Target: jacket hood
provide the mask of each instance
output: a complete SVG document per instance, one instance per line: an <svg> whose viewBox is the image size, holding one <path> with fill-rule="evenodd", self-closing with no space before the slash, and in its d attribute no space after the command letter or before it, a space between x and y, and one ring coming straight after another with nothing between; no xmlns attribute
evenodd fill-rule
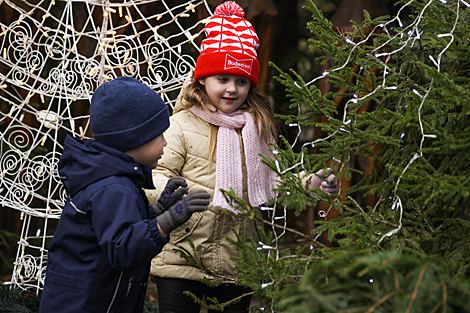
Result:
<svg viewBox="0 0 470 313"><path fill-rule="evenodd" d="M108 177L113 176L127 176L136 186L148 189L155 189L151 177L151 168L137 164L131 156L112 148L106 146L91 139L83 140L67 135L64 145L64 151L60 159L58 166L59 175L63 183L68 194L72 196L76 195L79 191L91 184Z"/></svg>

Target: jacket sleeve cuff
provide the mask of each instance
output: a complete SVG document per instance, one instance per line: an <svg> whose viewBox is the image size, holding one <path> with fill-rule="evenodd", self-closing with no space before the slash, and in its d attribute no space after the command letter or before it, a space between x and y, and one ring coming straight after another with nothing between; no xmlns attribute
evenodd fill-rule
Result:
<svg viewBox="0 0 470 313"><path fill-rule="evenodd" d="M149 206L149 219L154 220L156 219L156 214L152 206Z"/></svg>
<svg viewBox="0 0 470 313"><path fill-rule="evenodd" d="M157 223L155 218L151 220L152 226L150 229L150 231L152 238L154 238L156 244L158 249L158 253L160 252L164 245L170 241L170 237L169 234L166 238L161 235L158 229Z"/></svg>

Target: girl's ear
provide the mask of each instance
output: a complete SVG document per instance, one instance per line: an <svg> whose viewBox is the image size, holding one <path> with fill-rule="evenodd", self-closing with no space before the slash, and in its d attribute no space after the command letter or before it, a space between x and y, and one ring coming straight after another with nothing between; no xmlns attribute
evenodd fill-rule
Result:
<svg viewBox="0 0 470 313"><path fill-rule="evenodd" d="M198 81L201 85L205 85L205 78L199 78Z"/></svg>

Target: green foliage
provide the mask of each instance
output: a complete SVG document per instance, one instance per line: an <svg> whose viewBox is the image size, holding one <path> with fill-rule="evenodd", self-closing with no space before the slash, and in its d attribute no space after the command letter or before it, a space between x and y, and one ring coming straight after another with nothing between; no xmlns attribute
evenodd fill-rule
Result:
<svg viewBox="0 0 470 313"><path fill-rule="evenodd" d="M0 285L0 312L5 313L37 313L39 310L40 297L18 289L10 289L10 286L6 285Z"/></svg>
<svg viewBox="0 0 470 313"><path fill-rule="evenodd" d="M282 137L281 146L274 146L276 160L263 160L282 180L276 188L278 195L276 206L294 211L297 215L322 200L342 214L329 221L320 221L310 237L293 229L263 221L273 229L293 233L302 240L295 251L278 249L273 233L263 234L262 242L246 241L241 233L236 241L231 241L238 251L237 264L239 276L233 278L237 283L251 287L260 304L253 311L275 312L466 312L470 310L469 290L470 278L469 222L470 168L470 38L470 12L460 1L397 1L397 6L407 8L409 16L371 18L366 11L363 23L354 23L351 31L338 32L311 0L305 8L312 13L312 21L307 25L312 34L309 45L325 54L318 61L334 65L323 74L332 90L323 95L315 81L307 83L294 71L286 72L273 65L279 72L277 79L284 87L292 110L297 109L298 115L276 116L288 123L319 127L326 136L306 145L297 154ZM347 189L340 190L343 197L335 199L318 190L308 190L301 176L323 168L332 160L331 165L337 176L351 179L354 173L362 174L362 179ZM364 156L374 159L372 173L363 173L350 166L351 156ZM245 215L257 219L256 211L228 190L224 195ZM377 196L378 201L373 207L360 205L354 197L358 192ZM327 247L314 239L325 232L335 247ZM204 264L189 260L196 255L184 254L191 263L204 269ZM319 148L319 154L307 154L310 146Z"/></svg>
<svg viewBox="0 0 470 313"><path fill-rule="evenodd" d="M149 302L145 302L144 305L143 313L159 313L159 309L157 305Z"/></svg>
<svg viewBox="0 0 470 313"><path fill-rule="evenodd" d="M442 269L437 265L409 255L394 253L362 253L343 251L338 251L335 256L320 264L316 264L302 279L300 283L289 287L285 291L285 297L281 304L289 308L288 312L385 312L469 312L470 308L468 298L470 291L468 281L454 281L442 273Z"/></svg>

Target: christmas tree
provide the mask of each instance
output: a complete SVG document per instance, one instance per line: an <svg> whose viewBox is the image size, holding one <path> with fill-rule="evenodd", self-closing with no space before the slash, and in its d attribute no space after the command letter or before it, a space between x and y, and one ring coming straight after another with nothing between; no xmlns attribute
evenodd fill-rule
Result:
<svg viewBox="0 0 470 313"><path fill-rule="evenodd" d="M233 242L239 253L237 283L250 286L260 303L253 311L271 312L470 312L470 249L468 208L470 187L469 171L470 167L470 50L470 4L462 0L407 0L397 2L398 15L372 19L365 10L363 23L353 23L352 31L338 32L311 0L305 8L312 13L312 21L307 25L312 34L310 45L324 53L317 62L333 65L312 81L306 82L294 71L286 72L279 68L277 78L285 86L291 107L299 113L282 117L286 124L300 128L313 126L322 131L323 136L304 144L300 152L296 152L286 140L273 148L277 160L264 160L278 174L282 182L277 186L278 198L268 207L263 209L269 213L261 242L245 242L243 235ZM321 190L309 190L299 177L330 166L343 183L357 173L361 175L361 180L345 188L345 184L339 184L338 196L331 198ZM328 209L319 211L315 229L308 235L285 226L286 211L293 210L297 216L320 203ZM207 283L217 283L219 276L198 260L198 246L191 251L180 250L182 257L207 271ZM371 173L364 173L350 166L350 158L359 155L374 161ZM229 191L224 194L245 214L256 218L255 210ZM299 243L295 249L280 249L280 241L285 233L294 233ZM377 200L372 206L357 202L357 194L374 195ZM317 85L320 80L325 80L331 87L329 92L323 94ZM329 220L327 215L334 209L340 216ZM213 309L225 306L213 299ZM319 239L326 234L331 245Z"/></svg>

